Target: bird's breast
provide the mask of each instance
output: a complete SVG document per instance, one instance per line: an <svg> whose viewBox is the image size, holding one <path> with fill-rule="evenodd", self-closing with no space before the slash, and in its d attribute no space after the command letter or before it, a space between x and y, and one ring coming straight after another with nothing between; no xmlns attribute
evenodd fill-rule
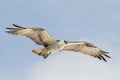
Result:
<svg viewBox="0 0 120 80"><path fill-rule="evenodd" d="M56 52L60 50L65 46L63 45L57 44L54 44L50 45L47 47L48 51L52 52Z"/></svg>

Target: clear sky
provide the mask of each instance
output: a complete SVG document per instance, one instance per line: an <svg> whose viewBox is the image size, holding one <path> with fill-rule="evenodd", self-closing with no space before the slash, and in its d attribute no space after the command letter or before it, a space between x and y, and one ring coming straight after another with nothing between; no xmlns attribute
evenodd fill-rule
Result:
<svg viewBox="0 0 120 80"><path fill-rule="evenodd" d="M0 80L119 80L120 78L120 52L119 54L120 46L120 0L0 0L0 56ZM110 53L111 59L107 59L108 61L107 63L94 58L89 56L78 53L70 52L58 52L50 56L46 59L44 59L41 57L36 55L31 52L32 49L42 47L37 45L29 39L24 37L19 36L15 36L5 33L6 29L4 28L9 27L13 27L12 25L13 23L21 26L28 27L41 27L46 29L54 38L59 39L74 41L83 40L90 42L94 44L100 48Z"/></svg>

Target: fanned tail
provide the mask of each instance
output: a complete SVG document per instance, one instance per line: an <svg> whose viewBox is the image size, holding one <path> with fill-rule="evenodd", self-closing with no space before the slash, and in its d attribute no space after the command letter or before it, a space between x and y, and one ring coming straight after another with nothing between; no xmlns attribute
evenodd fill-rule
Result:
<svg viewBox="0 0 120 80"><path fill-rule="evenodd" d="M32 50L32 52L38 55L43 56L47 53L47 49L45 48L40 48Z"/></svg>

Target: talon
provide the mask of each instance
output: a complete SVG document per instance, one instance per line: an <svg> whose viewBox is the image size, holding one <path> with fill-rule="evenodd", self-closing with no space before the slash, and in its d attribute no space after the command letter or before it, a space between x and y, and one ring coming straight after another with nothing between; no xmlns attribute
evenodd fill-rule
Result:
<svg viewBox="0 0 120 80"><path fill-rule="evenodd" d="M43 57L45 60L48 56L48 54L44 54Z"/></svg>

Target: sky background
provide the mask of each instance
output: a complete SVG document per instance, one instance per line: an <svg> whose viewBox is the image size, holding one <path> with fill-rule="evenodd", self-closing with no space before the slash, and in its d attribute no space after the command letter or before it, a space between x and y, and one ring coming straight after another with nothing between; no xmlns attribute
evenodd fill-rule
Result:
<svg viewBox="0 0 120 80"><path fill-rule="evenodd" d="M120 0L0 0L0 56L0 80L119 80L120 78L120 52L119 54L120 46ZM29 39L24 37L19 36L15 36L5 33L6 29L6 27L13 27L12 25L13 23L21 26L28 27L41 27L46 29L54 38L59 39L74 41L86 41L90 42L94 44L100 48L110 53L111 59L107 59L108 61L107 63L86 55L78 53L70 52L57 52L45 59L32 53L31 50L35 48L39 48L42 47L37 45Z"/></svg>

